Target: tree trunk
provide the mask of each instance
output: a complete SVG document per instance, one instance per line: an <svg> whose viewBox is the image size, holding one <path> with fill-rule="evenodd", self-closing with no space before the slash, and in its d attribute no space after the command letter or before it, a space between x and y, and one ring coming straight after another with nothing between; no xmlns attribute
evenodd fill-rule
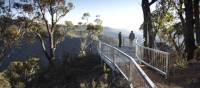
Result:
<svg viewBox="0 0 200 88"><path fill-rule="evenodd" d="M42 46L43 51L50 64L50 65L54 65L54 63L53 59L51 55L49 55L48 50L46 48L44 41L39 33L36 33L36 34L38 37ZM49 49L49 48L48 47L48 49ZM51 50L50 49L50 51L51 51Z"/></svg>
<svg viewBox="0 0 200 88"><path fill-rule="evenodd" d="M155 41L153 32L152 27L152 23L151 16L150 5L154 3L152 3L150 4L148 0L142 0L142 4L143 16L144 20L143 25L143 36L145 39L144 45L149 47L152 48L154 47L154 39Z"/></svg>
<svg viewBox="0 0 200 88"><path fill-rule="evenodd" d="M195 19L194 22L195 26L196 38L196 42L199 46L200 42L200 22L199 13L200 15L199 10L199 0L194 0L194 15Z"/></svg>
<svg viewBox="0 0 200 88"><path fill-rule="evenodd" d="M52 31L49 35L49 49L50 53L49 51L50 56L49 61L51 65L54 65L55 59L55 49L53 36L53 32Z"/></svg>
<svg viewBox="0 0 200 88"><path fill-rule="evenodd" d="M144 21L143 24L143 36L145 40L144 42L144 46L148 46L148 42L147 44L148 38L147 34L148 32L148 26L147 22L149 21L147 21L148 17L147 19L148 13L149 12L150 12L150 9L148 6L148 0L142 0L142 4L143 16ZM149 11L148 11L148 10L149 10Z"/></svg>
<svg viewBox="0 0 200 88"><path fill-rule="evenodd" d="M184 0L185 8L186 23L185 27L186 27L184 31L185 43L185 49L187 56L187 58L188 60L193 59L193 55L195 47L194 31L194 27L193 12L193 7L192 0Z"/></svg>
<svg viewBox="0 0 200 88"><path fill-rule="evenodd" d="M55 48L53 38L53 34L51 33L49 33L49 40L47 41L48 45L45 45L45 43L40 34L38 33L35 34L38 36L38 37L42 46L43 51L50 64L50 65L54 65L55 59Z"/></svg>

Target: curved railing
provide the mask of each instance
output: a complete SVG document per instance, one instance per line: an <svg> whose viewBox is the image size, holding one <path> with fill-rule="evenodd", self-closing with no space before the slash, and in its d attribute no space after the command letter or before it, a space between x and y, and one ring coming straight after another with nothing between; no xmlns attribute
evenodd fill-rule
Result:
<svg viewBox="0 0 200 88"><path fill-rule="evenodd" d="M159 50L146 47L145 47L138 42L138 40L136 40L136 45L135 43L136 49L136 56L140 62L141 62L151 68L155 70L161 74L165 76L165 78L167 78L169 73L169 69L170 55L168 52L161 51Z"/></svg>
<svg viewBox="0 0 200 88"><path fill-rule="evenodd" d="M114 69L116 69L129 81L131 85L129 85L133 88L138 88L136 87L143 88L156 88L155 84L152 82L146 74L137 63L134 58L133 58L120 50L117 48L103 42L99 41L97 41L98 43L98 51L102 59L109 65Z"/></svg>

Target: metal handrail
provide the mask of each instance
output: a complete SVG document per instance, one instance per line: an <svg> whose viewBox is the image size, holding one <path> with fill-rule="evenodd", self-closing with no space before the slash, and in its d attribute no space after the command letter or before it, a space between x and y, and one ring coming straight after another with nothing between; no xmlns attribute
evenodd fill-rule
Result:
<svg viewBox="0 0 200 88"><path fill-rule="evenodd" d="M137 45L146 49L153 51L163 53L168 54L170 53L166 52L160 50L147 47L143 46L144 45L137 44L137 41L136 44Z"/></svg>
<svg viewBox="0 0 200 88"><path fill-rule="evenodd" d="M129 59L129 63L131 64L129 64L130 70L135 70L136 69L139 74L140 77L141 75L142 79L136 79L139 80L144 80L147 85L148 88L156 88L155 84L154 84L146 74L137 63L134 58L133 58L117 48L106 43L99 41L98 40L100 47L99 45L99 47L100 51L99 49L101 55L106 56L104 53L106 52L101 52L101 49L102 47L101 46L104 45L108 48L109 48L118 52L124 56ZM133 87L134 85L134 80L135 79L131 80L132 78L131 76L133 75L129 75L129 76L124 73L126 72L123 72L123 71L114 60L112 61L108 56L107 59L109 59L121 73L124 77L132 83L133 83ZM133 74L131 71L129 71L129 72ZM131 65L132 63L133 65L132 67ZM115 59L114 57L113 59ZM122 59L121 57L120 59Z"/></svg>
<svg viewBox="0 0 200 88"><path fill-rule="evenodd" d="M167 78L169 74L169 61L170 63L169 59L170 55L168 52L166 52L159 50L143 46L144 45L139 44L137 38L136 41L136 57L144 64L153 69L157 71L161 74L165 76L165 78ZM142 52L142 54L146 53L144 52L145 50L148 54L150 51L150 57L146 58L149 60L154 60L152 61L153 63L148 62L143 59L145 59L144 56L139 56L138 54L139 54L138 52ZM159 68L158 65L161 66L163 66ZM141 49L143 50L140 50ZM158 57L160 58L157 58ZM159 62L160 61L162 62ZM141 53L140 54L141 55Z"/></svg>

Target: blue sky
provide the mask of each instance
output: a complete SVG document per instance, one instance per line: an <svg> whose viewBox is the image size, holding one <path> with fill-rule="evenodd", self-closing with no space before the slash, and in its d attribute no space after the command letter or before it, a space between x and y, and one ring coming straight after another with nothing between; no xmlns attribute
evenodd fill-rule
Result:
<svg viewBox="0 0 200 88"><path fill-rule="evenodd" d="M77 24L77 22L84 22L81 18L84 12L89 12L91 16L90 18L90 22L93 22L95 18L96 15L100 15L100 17L103 21L103 26L108 26L114 28L132 30L134 30L139 28L143 21L143 17L141 5L141 0L71 0L75 6L75 8L69 12L70 13L59 22L62 23L66 20L70 20L71 21L75 24Z"/></svg>
<svg viewBox="0 0 200 88"><path fill-rule="evenodd" d="M141 0L67 0L65 1L70 1L74 4L75 8L69 12L66 16L59 21L59 23L64 24L64 21L71 21L75 24L77 24L79 22L86 22L81 19L83 13L88 12L90 13L91 17L89 18L89 22L94 22L95 18L96 15L100 15L100 19L104 20L103 21L103 26L111 27L113 28L120 29L124 29L129 30L138 31L139 28L143 21L143 15L141 5ZM17 1L21 1L19 0L14 0ZM150 9L153 10L153 8ZM152 7L154 7L153 5Z"/></svg>

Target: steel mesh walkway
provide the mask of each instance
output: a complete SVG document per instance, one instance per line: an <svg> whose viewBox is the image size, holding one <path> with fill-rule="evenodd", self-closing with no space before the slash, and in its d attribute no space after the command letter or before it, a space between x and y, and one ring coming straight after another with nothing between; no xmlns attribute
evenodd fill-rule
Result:
<svg viewBox="0 0 200 88"><path fill-rule="evenodd" d="M113 46L100 41L97 41L96 44L99 53L101 57L104 61L106 63L113 69L117 69L130 83L130 86L133 88L156 88L155 84L152 81L141 68L138 64L142 63L158 72L163 75L167 78L168 74L169 58L169 53L161 51L155 49L149 48L143 46L137 41L134 42L133 45L129 46L130 45L125 45L121 47Z"/></svg>
<svg viewBox="0 0 200 88"><path fill-rule="evenodd" d="M107 64L114 70L118 70L125 78L127 80L130 82L130 87L133 88L156 88L155 84L152 82L146 74L141 68L134 58L127 54L121 50L115 47L108 44L104 43L100 41L97 41L98 51L101 57L104 61ZM123 49L125 48L120 48Z"/></svg>

